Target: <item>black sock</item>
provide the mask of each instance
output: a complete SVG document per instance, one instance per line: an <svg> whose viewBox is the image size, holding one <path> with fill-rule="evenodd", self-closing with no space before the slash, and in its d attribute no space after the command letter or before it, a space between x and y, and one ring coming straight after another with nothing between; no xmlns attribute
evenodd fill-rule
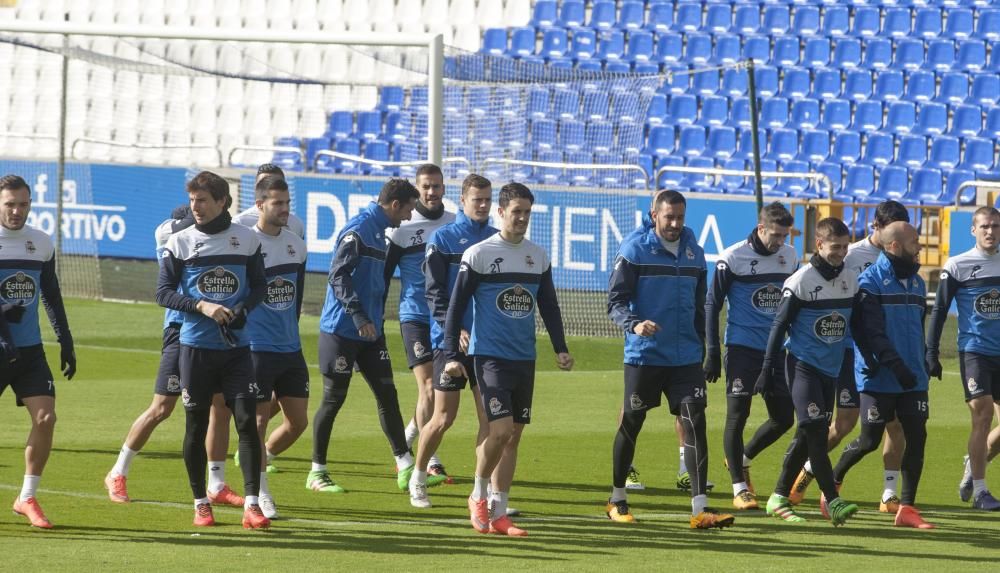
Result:
<svg viewBox="0 0 1000 573"><path fill-rule="evenodd" d="M774 489L774 493L785 497L789 496L792 488L797 477L808 457L808 447L804 428L800 426L796 431L786 451L782 466L777 483Z"/></svg>
<svg viewBox="0 0 1000 573"><path fill-rule="evenodd" d="M926 419L918 416L902 416L899 418L902 426L906 442L901 468L902 485L900 497L901 504L913 506L922 472L927 435L926 428Z"/></svg>
<svg viewBox="0 0 1000 573"><path fill-rule="evenodd" d="M827 450L827 443L828 429L826 424L821 422L814 422L806 424L803 428L807 445L808 456L814 475L821 489L827 500L831 501L839 497L833 475L833 471Z"/></svg>

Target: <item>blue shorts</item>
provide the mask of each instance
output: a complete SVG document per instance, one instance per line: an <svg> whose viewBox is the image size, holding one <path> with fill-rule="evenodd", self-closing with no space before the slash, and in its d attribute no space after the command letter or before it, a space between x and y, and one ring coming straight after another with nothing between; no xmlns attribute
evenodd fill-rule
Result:
<svg viewBox="0 0 1000 573"><path fill-rule="evenodd" d="M966 402L982 396L991 396L994 402L1000 402L1000 357L967 352L959 352L961 377Z"/></svg>
<svg viewBox="0 0 1000 573"><path fill-rule="evenodd" d="M418 365L430 362L434 359L434 355L430 338L430 328L429 324L417 322L401 322L400 327L404 350L406 355L408 368L412 369Z"/></svg>
<svg viewBox="0 0 1000 573"><path fill-rule="evenodd" d="M16 397L17 406L23 406L23 399L38 396L48 396L55 397L54 378L46 360L43 345L39 344L32 346L18 348L19 356L15 362L0 361L0 395L8 386L12 388Z"/></svg>
<svg viewBox="0 0 1000 573"><path fill-rule="evenodd" d="M256 382L249 347L220 350L195 348L181 344L179 358L182 393L182 401L186 409L193 410L206 409L210 407L214 393L222 393L227 405L231 407L234 399L247 398L257 400L261 393Z"/></svg>
<svg viewBox="0 0 1000 573"><path fill-rule="evenodd" d="M535 361L519 361L483 356L473 356L475 375L478 381L485 413L489 421L512 417L515 424L530 424L535 372Z"/></svg>
<svg viewBox="0 0 1000 573"><path fill-rule="evenodd" d="M666 395L670 412L677 416L683 403L707 405L706 386L701 363L681 366L657 366L624 364L624 408L625 412L642 411L658 407L661 403L661 396Z"/></svg>

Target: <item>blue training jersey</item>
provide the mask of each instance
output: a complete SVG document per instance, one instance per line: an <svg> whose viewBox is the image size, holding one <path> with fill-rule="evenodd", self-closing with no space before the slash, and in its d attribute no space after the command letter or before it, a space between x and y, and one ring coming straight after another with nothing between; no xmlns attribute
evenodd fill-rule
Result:
<svg viewBox="0 0 1000 573"><path fill-rule="evenodd" d="M13 230L0 226L0 304L24 305L25 312L19 322L8 322L13 344L20 348L43 344L39 323L39 298L43 299L51 322L58 338L64 341L70 334L55 268L54 246L49 236L40 230L27 226L19 230Z"/></svg>
<svg viewBox="0 0 1000 573"><path fill-rule="evenodd" d="M413 211L411 219L402 223L398 228L386 230L388 245L386 263L384 273L387 286L398 265L400 275L399 322L417 322L428 325L431 321L429 309L425 292L425 278L422 267L429 238L439 228L454 221L455 214L442 210L438 213L436 218L430 218L420 211L423 209L419 207Z"/></svg>
<svg viewBox="0 0 1000 573"><path fill-rule="evenodd" d="M248 315L247 326L251 350L255 352L266 352L287 353L301 350L298 320L300 316L305 275L306 245L301 238L286 228L281 229L277 236L268 235L255 225L253 230L260 241L267 283L265 299Z"/></svg>
<svg viewBox="0 0 1000 573"><path fill-rule="evenodd" d="M935 304L932 314L928 346L937 352L943 327L952 301L956 303L958 314L958 350L990 356L1000 356L1000 253L989 254L975 247L948 259L941 273Z"/></svg>
<svg viewBox="0 0 1000 573"><path fill-rule="evenodd" d="M156 255L159 261L168 240L173 233L185 227L179 227L178 220L172 219L167 219L160 224L155 231L156 249ZM164 317L164 329L168 328L171 324L180 325L183 321L183 313L179 311L171 309L166 309Z"/></svg>

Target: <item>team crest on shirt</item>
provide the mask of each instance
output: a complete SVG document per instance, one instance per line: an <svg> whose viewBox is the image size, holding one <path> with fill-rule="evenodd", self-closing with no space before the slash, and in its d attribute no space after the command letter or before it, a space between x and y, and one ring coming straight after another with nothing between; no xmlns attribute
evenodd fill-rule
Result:
<svg viewBox="0 0 1000 573"><path fill-rule="evenodd" d="M458 241L460 245L461 244L465 244L469 241L468 240L467 238L462 238Z"/></svg>
<svg viewBox="0 0 1000 573"><path fill-rule="evenodd" d="M846 280L842 280L841 283L841 288L842 292L847 293L849 289Z"/></svg>
<svg viewBox="0 0 1000 573"><path fill-rule="evenodd" d="M499 311L506 316L517 319L533 316L535 302L532 293L521 285L517 284L502 291L497 295L496 302L496 306Z"/></svg>
<svg viewBox="0 0 1000 573"><path fill-rule="evenodd" d="M840 394L840 405L847 405L851 403L851 392L847 389L843 389Z"/></svg>
<svg viewBox="0 0 1000 573"><path fill-rule="evenodd" d="M735 378L732 383L732 393L736 394L743 393L744 389L744 386L741 378Z"/></svg>
<svg viewBox="0 0 1000 573"><path fill-rule="evenodd" d="M525 258L525 264L530 268L528 269L533 269L535 263L533 259L530 255L526 255Z"/></svg>
<svg viewBox="0 0 1000 573"><path fill-rule="evenodd" d="M872 405L867 411L866 415L868 423L875 423L879 422L881 418L878 410L876 406Z"/></svg>
<svg viewBox="0 0 1000 573"><path fill-rule="evenodd" d="M343 356L338 356L335 362L335 372L348 372L348 366L346 358Z"/></svg>
<svg viewBox="0 0 1000 573"><path fill-rule="evenodd" d="M235 236L231 236L229 240L229 241L231 248L236 249L240 247L240 243L237 237Z"/></svg>
<svg viewBox="0 0 1000 573"><path fill-rule="evenodd" d="M501 403L497 397L491 397L489 404L490 411L492 415L497 416L504 413L503 407Z"/></svg>
<svg viewBox="0 0 1000 573"><path fill-rule="evenodd" d="M292 245L291 244L287 244L286 246L287 250L287 254L291 257L295 257L296 255L296 251Z"/></svg>
<svg viewBox="0 0 1000 573"><path fill-rule="evenodd" d="M15 303L29 304L35 299L37 288L35 281L33 277L21 271L19 271L1 280L0 281L0 299L8 302Z"/></svg>
<svg viewBox="0 0 1000 573"><path fill-rule="evenodd" d="M981 294L975 298L974 303L975 313L981 317L990 320L995 320L1000 319L1000 290L996 289L992 289Z"/></svg>
<svg viewBox="0 0 1000 573"><path fill-rule="evenodd" d="M723 261L719 261L716 266L718 271L725 271L727 268L727 263Z"/></svg>
<svg viewBox="0 0 1000 573"><path fill-rule="evenodd" d="M782 292L776 285L768 284L756 290L751 296L751 305L758 311L763 313L772 315L776 313L782 297Z"/></svg>
<svg viewBox="0 0 1000 573"><path fill-rule="evenodd" d="M36 252L36 248L33 242L29 240L25 242L25 247L26 251L30 254L34 254Z"/></svg>
<svg viewBox="0 0 1000 573"><path fill-rule="evenodd" d="M172 375L168 377L166 384L166 388L168 392L176 392L181 390L179 378L177 375Z"/></svg>
<svg viewBox="0 0 1000 573"><path fill-rule="evenodd" d="M692 250L688 247L685 252L686 256L688 259L692 259L694 258L694 254Z"/></svg>
<svg viewBox="0 0 1000 573"><path fill-rule="evenodd" d="M218 301L227 299L235 295L240 290L240 282L236 274L222 266L218 266L214 268L206 271L199 275L196 282L197 290L206 298L212 301Z"/></svg>
<svg viewBox="0 0 1000 573"><path fill-rule="evenodd" d="M779 254L777 258L779 265L784 266L786 265L786 260L783 255Z"/></svg>
<svg viewBox="0 0 1000 573"><path fill-rule="evenodd" d="M820 409L816 403L812 402L807 405L807 413L810 418L819 418L821 413Z"/></svg>
<svg viewBox="0 0 1000 573"><path fill-rule="evenodd" d="M829 314L821 317L814 322L814 332L817 338L826 343L831 344L839 342L844 338L847 328L847 318L835 310Z"/></svg>
<svg viewBox="0 0 1000 573"><path fill-rule="evenodd" d="M421 357L425 355L426 349L420 341L416 341L413 345L413 352L415 357Z"/></svg>
<svg viewBox="0 0 1000 573"><path fill-rule="evenodd" d="M638 410L642 410L646 408L639 394L634 392L630 397L630 407L633 411Z"/></svg>
<svg viewBox="0 0 1000 573"><path fill-rule="evenodd" d="M975 378L971 377L967 381L967 388L970 393L975 393L979 391L979 386Z"/></svg>
<svg viewBox="0 0 1000 573"><path fill-rule="evenodd" d="M277 311L283 311L293 306L296 299L296 284L292 281L290 281L281 276L276 276L267 283L267 291L264 303L267 307Z"/></svg>

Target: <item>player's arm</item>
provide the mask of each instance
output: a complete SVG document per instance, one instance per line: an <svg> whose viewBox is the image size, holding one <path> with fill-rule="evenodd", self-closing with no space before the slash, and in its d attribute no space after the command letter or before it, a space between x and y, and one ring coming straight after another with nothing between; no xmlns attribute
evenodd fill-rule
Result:
<svg viewBox="0 0 1000 573"><path fill-rule="evenodd" d="M402 257L405 253L405 249L391 240L387 240L387 249L383 274L385 289L383 293L382 303L384 308L388 298L389 286Z"/></svg>
<svg viewBox="0 0 1000 573"><path fill-rule="evenodd" d="M706 350L706 360L703 368L706 380L710 382L716 382L721 376L721 348L719 326L719 319L723 303L735 276L725 261L720 261L717 265L711 284L708 288L704 306L704 326Z"/></svg>
<svg viewBox="0 0 1000 573"><path fill-rule="evenodd" d="M890 369L904 389L916 386L916 377L896 350L887 333L887 326L879 294L862 287L855 299L855 307L852 312L851 323L852 336L863 358L870 375L874 375L880 367L884 366Z"/></svg>
<svg viewBox="0 0 1000 573"><path fill-rule="evenodd" d="M707 289L707 272L703 267L699 274L695 292L695 307L694 328L699 337L704 348L706 337L706 311Z"/></svg>
<svg viewBox="0 0 1000 573"><path fill-rule="evenodd" d="M451 293L451 297L446 316L444 333L443 348L447 360L451 361L456 360L460 352L459 341L463 318L469 303L479 285L481 278L468 262L463 261L460 266L456 281Z"/></svg>
<svg viewBox="0 0 1000 573"><path fill-rule="evenodd" d="M936 294L933 308L930 314L930 327L927 332L925 362L929 375L936 377L940 380L942 376L942 366L940 362L940 341L949 310L960 286L959 282L947 268L942 271Z"/></svg>
<svg viewBox="0 0 1000 573"><path fill-rule="evenodd" d="M164 249L160 259L158 280L155 298L158 305L174 310L191 313L200 313L197 300L183 293L178 290L181 281L184 265L183 261L175 257L169 249Z"/></svg>
<svg viewBox="0 0 1000 573"><path fill-rule="evenodd" d="M634 328L643 321L631 310L631 302L633 298L638 277L638 268L623 255L619 254L616 261L611 275L609 279L607 309L609 317L614 323L626 333L634 333Z"/></svg>
<svg viewBox="0 0 1000 573"><path fill-rule="evenodd" d="M61 369L68 380L72 378L76 370L76 360L73 340L70 330L56 270L55 255L43 263L40 280L40 285L43 303L50 322L60 345Z"/></svg>
<svg viewBox="0 0 1000 573"><path fill-rule="evenodd" d="M449 303L449 293L447 289L447 283L449 264L447 256L440 252L436 244L430 243L422 265L422 269L425 280L425 297L431 312L431 318L443 327L446 320Z"/></svg>
<svg viewBox="0 0 1000 573"><path fill-rule="evenodd" d="M0 360L7 362L15 362L18 356L18 350L13 340L13 336L3 312L0 312Z"/></svg>
<svg viewBox="0 0 1000 573"><path fill-rule="evenodd" d="M538 291L538 304L539 312L550 338L555 353L562 354L569 352L565 338L564 327L556 291L553 280L551 266L542 273Z"/></svg>
<svg viewBox="0 0 1000 573"><path fill-rule="evenodd" d="M802 301L797 297L792 289L786 287L783 291L783 295L770 330L763 363L761 373L755 385L755 392L761 394L769 393L773 380L773 365L776 360L788 329L797 316L802 307Z"/></svg>
<svg viewBox="0 0 1000 573"><path fill-rule="evenodd" d="M306 263L304 260L298 267L296 273L296 292L297 296L296 301L296 314L297 320L300 319L301 315L304 298L306 267Z"/></svg>
<svg viewBox="0 0 1000 573"><path fill-rule="evenodd" d="M332 288L334 295L352 318L357 329L372 322L363 309L360 298L353 286L352 276L360 261L360 238L357 234L352 232L343 237L337 247L331 265L328 281Z"/></svg>

